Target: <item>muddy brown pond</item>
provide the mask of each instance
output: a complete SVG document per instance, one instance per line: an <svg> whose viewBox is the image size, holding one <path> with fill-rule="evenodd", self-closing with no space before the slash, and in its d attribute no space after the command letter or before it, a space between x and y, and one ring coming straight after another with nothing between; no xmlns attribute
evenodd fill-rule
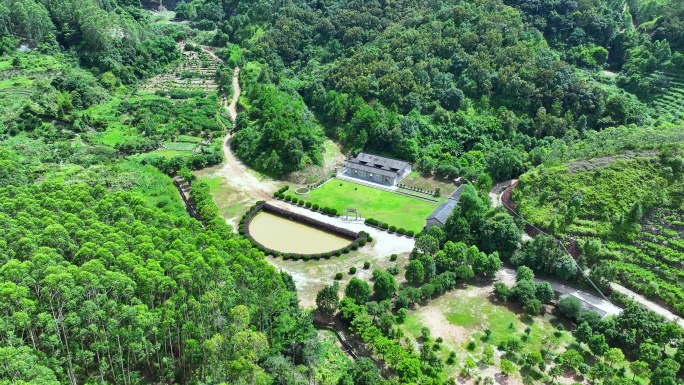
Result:
<svg viewBox="0 0 684 385"><path fill-rule="evenodd" d="M311 254L330 252L347 246L353 241L347 238L326 232L318 229L314 227L303 224L266 212L262 211L253 218L249 225L249 231L252 237L263 246L270 249L286 253Z"/></svg>

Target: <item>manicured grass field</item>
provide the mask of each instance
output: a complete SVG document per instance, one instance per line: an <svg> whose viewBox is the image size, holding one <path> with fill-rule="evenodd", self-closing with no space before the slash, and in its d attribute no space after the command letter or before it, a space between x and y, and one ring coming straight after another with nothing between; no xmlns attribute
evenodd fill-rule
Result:
<svg viewBox="0 0 684 385"><path fill-rule="evenodd" d="M421 231L425 224L425 218L437 208L438 204L407 197L385 191L338 180L332 180L320 188L313 190L307 195L298 196L299 198L316 203L323 207L330 207L342 211L348 208L357 208L364 218L373 218L406 230Z"/></svg>

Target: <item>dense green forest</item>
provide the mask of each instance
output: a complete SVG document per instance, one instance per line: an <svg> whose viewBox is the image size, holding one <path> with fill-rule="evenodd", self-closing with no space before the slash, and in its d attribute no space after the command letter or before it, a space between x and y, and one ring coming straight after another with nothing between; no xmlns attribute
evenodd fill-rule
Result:
<svg viewBox="0 0 684 385"><path fill-rule="evenodd" d="M621 1L501 1L321 2L267 2L247 3L198 0L178 4L176 11L200 28L213 29L240 52L240 61L261 74L245 78L249 91L253 80L275 84L284 93L279 98L297 105L304 101L328 136L340 142L349 154L364 149L416 162L420 170L449 176L464 175L474 177L486 171L496 180L510 178L541 162L537 155L559 138L567 141L583 137L587 131L622 125L662 124L678 117L679 105L663 101L673 95L662 95L671 83L675 89L683 57L671 27L682 15L662 2L668 22L630 14L630 7L648 9L647 1L628 4ZM242 149L242 157L256 168L277 174L304 166L310 159L301 156L299 143L290 143L286 150L280 141L270 141L257 109L251 106L237 129L250 128L238 145L260 150L259 159ZM300 134L292 122L283 122L282 131ZM250 100L259 99L262 90L247 93ZM311 137L319 137L314 123L307 131ZM603 74L603 68L621 72ZM660 111L665 103L670 110Z"/></svg>
<svg viewBox="0 0 684 385"><path fill-rule="evenodd" d="M684 97L684 2L677 0L255 0L201 0L161 2L174 12L150 12L148 0L0 0L0 384L410 384L451 384L442 361L425 331L416 347L397 328L409 312L472 280L489 281L504 262L519 268L515 286L496 285L495 299L534 318L553 302L550 286L534 284L532 272L583 284L581 269L549 236L520 244L524 220L543 228L553 236L577 240L580 264L603 290L615 281L658 301L684 316L681 264L684 251L684 130L681 113ZM367 348L366 357L353 361L313 329L314 310L300 307L293 278L269 265L263 255L226 223L212 199L208 181L193 183L191 197L200 218L190 217L170 177L194 181L192 172L223 162L223 138L232 134L231 150L250 167L276 178L324 163L324 141L332 138L346 156L365 151L407 160L423 175L472 180L445 226L420 237L398 284L399 267L373 271L372 287L356 277L339 300L339 287L331 283L318 293L316 312L325 318L339 310L339 321ZM680 328L633 305L618 317L602 319L571 300L557 304L563 324L576 329L564 351L520 355L521 336L498 346L511 372L520 369L524 383L554 382L563 370L601 384L676 384L684 358ZM501 208L492 208L487 195L492 183L520 177L513 198L523 220L514 220ZM234 68L239 66L242 91L234 124L227 113ZM460 356L465 365L476 365L472 358Z"/></svg>

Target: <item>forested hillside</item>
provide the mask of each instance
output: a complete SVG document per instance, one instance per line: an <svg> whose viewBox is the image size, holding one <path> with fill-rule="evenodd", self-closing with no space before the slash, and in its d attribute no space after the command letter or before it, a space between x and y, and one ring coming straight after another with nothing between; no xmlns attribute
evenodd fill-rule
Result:
<svg viewBox="0 0 684 385"><path fill-rule="evenodd" d="M569 151L567 157L574 160L560 165L549 164L540 166L520 177L519 185L513 192L516 208L526 220L561 237L571 236L579 240L581 247L580 262L592 269L592 277L607 289L607 282L616 281L642 294L661 301L679 314L684 314L684 291L681 282L681 263L684 252L683 234L684 204L684 192L682 178L684 167L682 144L684 130L679 127L645 135L631 135L627 133L615 141L611 141L612 129L595 136L596 142L609 144L600 152L587 151L588 146L578 143L576 151Z"/></svg>
<svg viewBox="0 0 684 385"><path fill-rule="evenodd" d="M417 162L420 170L448 175L466 175L474 177L486 171L496 180L511 177L538 163L537 151L549 146L553 138L579 138L587 131L620 125L652 123L660 119L672 119L672 115L655 113L650 106L663 87L653 75L663 71L678 73L682 54L666 40L657 40L633 26L629 5L621 1L549 2L492 0L476 3L467 1L409 2L268 2L246 3L197 0L177 5L177 13L203 29L214 29L227 40L230 47L240 46L242 63L260 70L259 81L275 83L294 102L302 98L325 130L351 153L364 149ZM251 156L242 156L255 167L277 173L304 165L295 163L301 157L288 155L273 144L262 158L274 149L280 163L271 155L271 167ZM244 122L238 129L249 126L252 139L262 135L259 111L250 107L245 111L251 124ZM617 77L601 73L601 68L623 69ZM248 93L250 99L258 99L259 93Z"/></svg>
<svg viewBox="0 0 684 385"><path fill-rule="evenodd" d="M243 383L263 383L268 376L265 369L276 375L291 362L316 362L306 358L311 349L300 349L307 344L316 344L309 314L299 309L291 279L276 272L248 242L232 234L226 225L204 229L202 224L184 214L172 215L147 207L143 198L131 193L111 193L101 186L71 185L49 182L28 186L26 171L10 158L4 161L15 165L2 180L13 185L1 188L0 227L0 276L2 319L1 331L3 363L0 367L0 378L16 377L31 383L86 383L94 381L113 383L132 383L187 382L191 379L214 382ZM285 361L280 355L289 352L291 359Z"/></svg>
<svg viewBox="0 0 684 385"><path fill-rule="evenodd" d="M577 282L582 272L549 236L520 245L522 222L526 220L558 237L577 239L580 264L604 290L611 281L624 284L683 315L684 174L684 3L679 0L254 0L0 0L0 384L398 384L446 385L494 362L504 375L496 380L528 383L556 381L563 369L596 383L673 385L684 359L679 328L632 305L624 316L604 320L574 304L547 333L560 347L522 355L520 345L543 338L534 324L549 321L537 316L556 300L550 284L534 286L532 270L523 268L510 290L502 283L474 299L505 311L525 329L515 330L514 322L491 341L489 328L466 336L456 323L433 341L411 312L478 276L478 284L491 281L503 264L528 265L542 273ZM257 248L225 223L246 204L271 196L254 186L224 184L245 170L232 154L260 173L246 184L271 177L282 187L294 173L364 151L412 162L418 179L450 187L457 176L467 184L459 205L444 225L419 238L400 237L414 252L373 256L394 263L383 272L364 260L346 299L339 301L339 286L323 283L317 310L324 319L342 309L338 320L360 351L355 362L313 328L313 310L300 308L295 282L311 278L277 271ZM488 194L494 182L520 178L513 197L524 219L517 220L489 204ZM237 207L216 207L217 195L236 197ZM376 238L363 252L385 250ZM447 199L437 190L422 203ZM575 337L562 331L564 325L579 326ZM494 376L484 375L474 383L492 384ZM227 108L235 95L237 118ZM362 256L356 249L342 263Z"/></svg>

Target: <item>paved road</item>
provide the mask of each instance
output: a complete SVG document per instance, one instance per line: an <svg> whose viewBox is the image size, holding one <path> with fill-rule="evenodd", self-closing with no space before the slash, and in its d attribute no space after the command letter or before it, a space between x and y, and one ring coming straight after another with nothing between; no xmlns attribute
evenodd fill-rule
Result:
<svg viewBox="0 0 684 385"><path fill-rule="evenodd" d="M615 305L610 302L596 296L585 291L556 282L543 280L535 278L535 282L539 283L542 282L549 282L554 291L563 294L569 294L594 307L604 311L608 315L616 315L622 312L621 308Z"/></svg>
<svg viewBox="0 0 684 385"><path fill-rule="evenodd" d="M549 282L554 291L560 295L566 294L570 294L587 303L605 312L609 315L615 315L620 313L622 309L612 303L585 291L556 282L535 278L535 283ZM497 274L497 279L502 282L510 286L515 284L516 271L512 268L502 267Z"/></svg>
<svg viewBox="0 0 684 385"><path fill-rule="evenodd" d="M508 180L497 184L493 186L493 187L488 194L492 202L492 206L497 207L502 205L501 197L505 189L509 187L513 183L515 183L518 179L511 179L513 180Z"/></svg>
<svg viewBox="0 0 684 385"><path fill-rule="evenodd" d="M657 304L654 303L641 295L634 292L620 285L615 283L611 283L611 289L629 297L646 308L660 315L666 319L670 321L676 322L680 327L684 328L684 321L683 319Z"/></svg>

